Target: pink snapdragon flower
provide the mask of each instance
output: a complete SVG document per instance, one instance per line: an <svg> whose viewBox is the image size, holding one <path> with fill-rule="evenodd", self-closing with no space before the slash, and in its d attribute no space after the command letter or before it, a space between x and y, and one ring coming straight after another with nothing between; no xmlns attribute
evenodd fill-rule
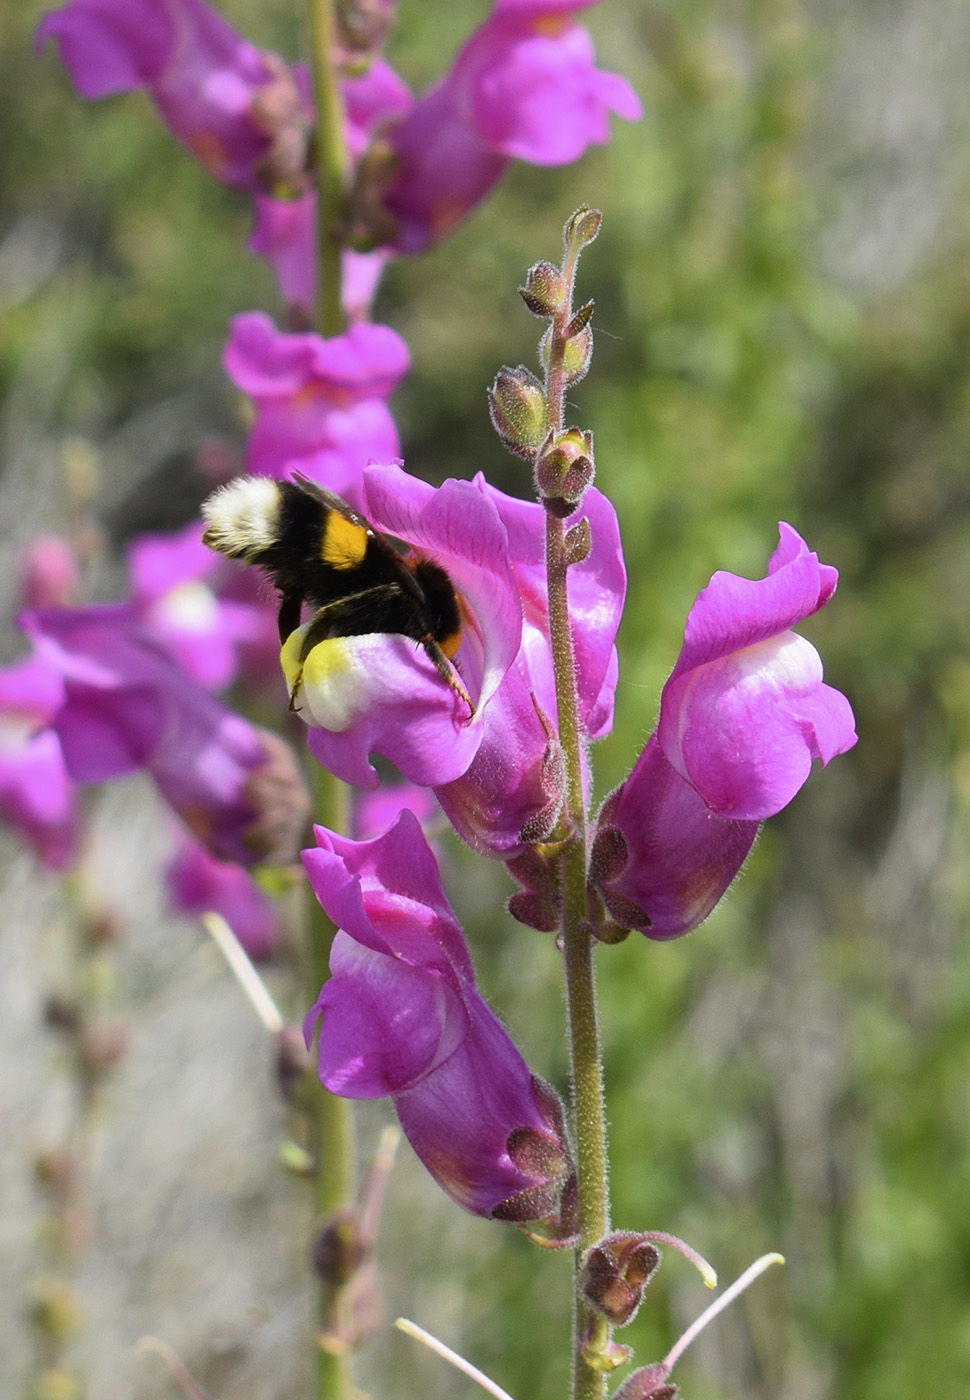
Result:
<svg viewBox="0 0 970 1400"><path fill-rule="evenodd" d="M182 913L198 915L211 911L221 915L251 958L258 960L269 956L278 944L280 933L279 913L274 901L262 890L248 870L233 862L218 860L192 838L181 832L177 836L177 849L165 872L166 883L173 906Z"/></svg>
<svg viewBox="0 0 970 1400"><path fill-rule="evenodd" d="M294 464L338 494L353 498L358 477L370 460L393 460L399 453L399 438L386 401L410 365L405 342L389 327L356 323L343 335L325 339L315 333L283 334L263 313L253 312L234 316L224 356L225 368L231 379L253 402L257 417L246 449L250 471L258 475L278 475Z"/></svg>
<svg viewBox="0 0 970 1400"><path fill-rule="evenodd" d="M48 610L22 615L21 622L46 664L58 673L63 683L63 701L49 721L60 742L68 774L77 783L103 782L143 769L151 775L161 794L201 842L217 857L249 865L266 856L256 840L261 814L249 791L267 759L259 732L195 685L146 631L129 605L101 605L73 610Z"/></svg>
<svg viewBox="0 0 970 1400"><path fill-rule="evenodd" d="M84 98L95 99L137 88L146 89L169 129L216 179L233 188L254 193L280 188L298 189L303 182L306 115L305 81L274 55L263 53L234 31L216 12L200 0L76 0L44 17L37 30L37 45L52 37L78 91Z"/></svg>
<svg viewBox="0 0 970 1400"><path fill-rule="evenodd" d="M820 563L793 528L784 523L764 580L748 580L723 571L714 575L689 612L681 655L663 690L658 726L625 782L607 800L598 820L592 858L593 883L614 919L656 938L674 937L694 927L709 914L744 862L761 821L785 807L807 778L814 758L824 764L856 743L853 715L844 695L823 683L821 662L812 645L789 629L825 605L836 589L837 571Z"/></svg>
<svg viewBox="0 0 970 1400"><path fill-rule="evenodd" d="M476 706L474 716L458 691L444 679L418 642L397 633L380 632L328 639L315 645L301 664L298 656L310 621L290 634L281 657L297 710L310 727L308 744L322 765L347 782L375 788L379 778L369 759L373 751L388 757L407 780L426 786L449 782L465 772L482 742L486 712L501 682L518 654L522 637L522 604L509 557L508 532L485 483L450 480L435 489L393 465L368 467L362 475L360 508L375 528L403 542L445 569L459 597L463 624L461 641L454 659L461 681Z"/></svg>
<svg viewBox="0 0 970 1400"><path fill-rule="evenodd" d="M75 854L79 825L79 815L74 786L67 772L58 736L48 725L64 701L64 687L59 671L37 653L12 666L0 669L0 814L26 839L42 862L53 870L65 869Z"/></svg>
<svg viewBox="0 0 970 1400"><path fill-rule="evenodd" d="M447 1194L465 1209L483 1216L520 1222L544 1220L567 1230L573 1173L561 1107L553 1092L533 1075L476 988L473 968L461 929L443 891L435 862L412 812L404 811L384 835L360 844L317 827L317 847L303 853L313 891L338 929L331 953L331 975L305 1022L308 1043L320 1021L319 1066L321 1081L333 1092L352 1098L392 1097L403 1129L418 1156Z"/></svg>
<svg viewBox="0 0 970 1400"><path fill-rule="evenodd" d="M521 853L529 841L541 840L547 833L540 824L554 822L564 795L550 748L550 733L556 733L557 713L549 624L544 547L546 513L541 505L506 496L478 478L476 482L495 505L508 534L509 559L524 613L520 650L482 718L483 739L474 759L464 775L435 790L444 811L462 839L480 853L510 859ZM593 487L584 497L581 514L589 521L592 546L587 558L569 568L570 614L575 656L579 717L584 739L597 739L611 730L617 670L615 638L624 602L626 577L615 510L605 496Z"/></svg>
<svg viewBox="0 0 970 1400"><path fill-rule="evenodd" d="M573 21L573 12L595 1L567 4L538 0L497 0L492 13L464 45L447 76L385 135L395 159L394 173L383 193L383 203L398 226L390 245L399 253L418 253L449 233L493 187L513 157L537 165L560 165L576 160L589 145L606 142L611 111L631 121L642 115L639 100L623 77L598 71L589 32Z"/></svg>
<svg viewBox="0 0 970 1400"><path fill-rule="evenodd" d="M276 641L275 616L268 599L224 597L220 584L229 579L234 584L238 573L201 543L202 522L194 522L171 534L151 534L137 537L128 548L127 557L134 609L147 630L160 640L185 673L205 689L222 690L235 680L243 657Z"/></svg>

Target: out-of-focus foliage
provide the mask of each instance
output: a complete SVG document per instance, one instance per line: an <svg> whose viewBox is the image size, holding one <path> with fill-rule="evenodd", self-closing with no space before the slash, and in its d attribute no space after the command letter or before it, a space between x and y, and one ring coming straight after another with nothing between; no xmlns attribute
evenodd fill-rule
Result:
<svg viewBox="0 0 970 1400"><path fill-rule="evenodd" d="M759 575L785 517L843 577L835 602L806 629L856 708L861 742L768 827L739 886L704 929L670 946L633 939L600 953L616 1225L675 1230L707 1253L727 1280L764 1249L782 1248L789 1260L690 1353L676 1379L694 1400L876 1400L909 1393L961 1400L970 1389L970 883L965 855L970 797L970 225L962 212L958 126L940 125L938 208L906 278L850 280L822 256L837 194L851 179L853 104L836 111L825 12L781 0L606 0L588 16L605 67L623 69L647 106L646 120L570 171L515 170L482 212L430 257L392 268L377 311L408 338L416 365L396 404L409 467L432 478L485 470L501 487L526 494L521 465L503 456L488 426L484 387L501 363L532 362L537 327L513 293L530 261L555 254L562 219L582 201L604 209L605 230L583 262L581 292L597 299L594 371L573 393L577 421L595 431L599 482L618 505L631 579L615 734L595 755L602 792L621 777L649 729L689 602L716 567ZM202 490L190 467L204 439L239 450L245 428L218 361L227 316L276 303L268 272L243 251L248 213L167 140L141 96L83 106L50 56L27 58L36 4L0 15L0 356L6 555L39 526L90 515L118 542L133 529L188 520ZM453 1251L440 1216L395 1222L393 1190L383 1263L393 1301L435 1328L434 1301L450 1298L449 1335L521 1400L551 1400L565 1391L566 1271L561 1262L476 1221ZM452 868L487 986L533 1064L563 1083L555 957L546 941L492 915L506 884L455 853ZM426 83L485 7L462 0L442 8L404 0L393 59L410 80ZM657 1358L708 1299L683 1263L669 1259L628 1336L643 1363ZM286 0L237 0L226 13L259 42L293 53L303 25ZM377 1378L367 1388L389 1398L414 1394L414 1373ZM946 113L957 101L929 69L922 99ZM455 1394L451 1377L421 1369L427 1394ZM970 50L966 18L946 40ZM897 7L919 34L921 5Z"/></svg>

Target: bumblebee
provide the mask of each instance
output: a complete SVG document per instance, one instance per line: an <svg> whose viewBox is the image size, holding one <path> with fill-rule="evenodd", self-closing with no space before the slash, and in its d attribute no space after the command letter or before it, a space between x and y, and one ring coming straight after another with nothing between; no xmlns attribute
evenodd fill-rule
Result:
<svg viewBox="0 0 970 1400"><path fill-rule="evenodd" d="M281 644L301 625L304 604L312 611L298 658L301 666L315 646L324 640L374 633L398 633L420 644L445 681L474 710L474 706L452 663L463 634L458 596L446 571L434 561L400 553L393 543L339 497L296 471L289 480L260 477L240 477L213 493L202 506L206 526L202 542L225 556L261 568L280 594L278 625ZM299 675L292 688L291 707L300 683Z"/></svg>

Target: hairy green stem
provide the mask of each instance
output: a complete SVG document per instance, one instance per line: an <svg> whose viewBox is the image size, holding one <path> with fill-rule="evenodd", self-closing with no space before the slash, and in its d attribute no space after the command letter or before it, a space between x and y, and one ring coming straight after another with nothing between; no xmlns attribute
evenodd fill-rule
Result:
<svg viewBox="0 0 970 1400"><path fill-rule="evenodd" d="M570 628L565 523L546 511L546 559L551 641L555 672L559 734L566 774L566 840L561 857L563 898L562 935L578 1177L579 1240L576 1255L577 1278L582 1254L609 1230L608 1169L603 1081L595 991L592 938L586 927L586 818L582 779L582 739L578 715L574 647ZM587 1348L597 1349L607 1341L608 1330L584 1308L577 1291L574 1312L573 1400L603 1400L606 1376L587 1363ZM565 330L571 317L571 304L554 317L550 338L546 390L551 425L556 432L564 431L564 377ZM576 253L569 249L562 269L572 285Z"/></svg>
<svg viewBox="0 0 970 1400"><path fill-rule="evenodd" d="M333 0L308 0L316 122L315 150L317 171L317 329L324 338L340 334L343 329L340 228L345 196L345 160L343 108L333 56L336 27ZM312 1147L317 1169L316 1208L322 1220L351 1205L355 1194L356 1163L352 1103L331 1093L315 1080L311 1116ZM326 1283L321 1292L321 1328L318 1344L316 1400L350 1400L352 1389L348 1353L333 1325L340 1301ZM335 930L309 891L309 923L308 994L312 1005L329 975L329 958ZM347 830L348 805L345 785L311 761L316 816L320 823L338 832Z"/></svg>
<svg viewBox="0 0 970 1400"><path fill-rule="evenodd" d="M325 337L339 334L343 328L341 297L341 240L339 232L345 197L344 183L346 159L343 129L343 105L333 61L335 22L333 0L309 0L310 31L316 120L315 152L318 194L317 217L317 330Z"/></svg>

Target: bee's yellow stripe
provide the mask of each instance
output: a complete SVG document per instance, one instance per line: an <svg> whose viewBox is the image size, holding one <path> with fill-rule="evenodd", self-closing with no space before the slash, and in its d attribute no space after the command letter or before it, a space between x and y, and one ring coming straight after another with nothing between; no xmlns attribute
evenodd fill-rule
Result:
<svg viewBox="0 0 970 1400"><path fill-rule="evenodd" d="M346 519L337 512L331 509L326 518L320 542L319 554L322 562L338 570L350 571L359 566L363 559L367 548L368 534L366 529Z"/></svg>
<svg viewBox="0 0 970 1400"><path fill-rule="evenodd" d="M442 652L449 660L453 659L458 649L462 639L462 632L460 628L458 630L440 639L438 644Z"/></svg>

